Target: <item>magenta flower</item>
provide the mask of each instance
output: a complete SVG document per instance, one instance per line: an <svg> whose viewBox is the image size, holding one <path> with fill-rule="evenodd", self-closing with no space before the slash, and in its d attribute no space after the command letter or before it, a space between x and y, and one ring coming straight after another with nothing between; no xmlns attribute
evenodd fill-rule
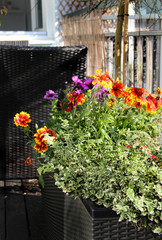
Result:
<svg viewBox="0 0 162 240"><path fill-rule="evenodd" d="M46 91L46 93L44 97L44 99L49 99L47 100L51 99L54 99L58 97L58 96L53 90L50 90Z"/></svg>
<svg viewBox="0 0 162 240"><path fill-rule="evenodd" d="M72 94L77 93L79 96L82 92L83 94L83 91L79 89L80 90L77 90L73 92L72 93Z"/></svg>
<svg viewBox="0 0 162 240"><path fill-rule="evenodd" d="M72 77L73 83L74 81L76 85L78 85L82 83L82 81L77 77L79 76L74 76Z"/></svg>
<svg viewBox="0 0 162 240"><path fill-rule="evenodd" d="M72 79L75 84L76 84L75 87L78 88L82 89L83 90L87 90L92 88L93 87L92 82L92 80L90 78L88 79L83 80L83 82L77 77L79 76L73 76Z"/></svg>
<svg viewBox="0 0 162 240"><path fill-rule="evenodd" d="M91 89L95 86L91 83L94 81L90 78L84 80L84 85L85 85L90 89Z"/></svg>
<svg viewBox="0 0 162 240"><path fill-rule="evenodd" d="M107 89L103 88L101 88L101 89L95 92L93 98L96 98L97 96L97 101L101 103L102 104L105 98L109 95L110 95L109 91Z"/></svg>

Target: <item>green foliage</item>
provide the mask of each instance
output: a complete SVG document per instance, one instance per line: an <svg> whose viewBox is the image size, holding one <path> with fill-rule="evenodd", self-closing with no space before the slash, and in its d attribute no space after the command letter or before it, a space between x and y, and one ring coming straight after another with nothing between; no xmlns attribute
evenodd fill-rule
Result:
<svg viewBox="0 0 162 240"><path fill-rule="evenodd" d="M58 139L49 149L47 154L43 152L42 156L45 160L41 165L39 169L39 173L52 172L54 176L57 186L62 189L65 193L74 197L88 198L100 205L104 205L106 207L111 206L120 216L120 220L126 219L134 223L140 227L150 227L155 233L161 233L162 229L160 223L161 218L162 178L161 164L162 150L158 139L161 129L160 121L159 121L161 109L157 114L152 114L146 111L146 107L142 106L140 110L135 107L131 107L124 103L124 98L117 98L112 108L107 107L111 94L100 104L94 96L96 89L95 87L93 90L86 92L86 99L85 103L74 108L72 112L64 114L56 108L56 99L52 103L52 108L51 119L48 120L47 127L53 129L56 133Z"/></svg>
<svg viewBox="0 0 162 240"><path fill-rule="evenodd" d="M134 223L139 227L150 227L153 232L161 234L162 230L160 223L162 216L161 214L162 200L162 148L160 141L162 130L161 126L162 106L161 89L157 88L157 95L149 93L141 88L136 88L132 87L124 89L123 85L118 79L115 81L109 78L108 73L104 73L100 70L96 70L96 74L87 79L81 81L76 75L72 79L75 85L65 90L65 99L59 101L56 93L51 90L47 91L44 98L50 100L51 104L51 108L50 117L46 123L46 126L39 128L36 124L36 134L32 133L28 125L31 121L30 114L23 111L15 115L14 120L16 126L21 126L28 137L32 146L37 151L35 156L39 162L38 172L40 176L39 180L42 185L44 185L42 175L46 173L53 174L57 186L62 189L65 193L74 197L88 198L100 205L107 207L111 206L120 216L120 221L126 219ZM29 156L26 160L26 165L30 164L32 160Z"/></svg>

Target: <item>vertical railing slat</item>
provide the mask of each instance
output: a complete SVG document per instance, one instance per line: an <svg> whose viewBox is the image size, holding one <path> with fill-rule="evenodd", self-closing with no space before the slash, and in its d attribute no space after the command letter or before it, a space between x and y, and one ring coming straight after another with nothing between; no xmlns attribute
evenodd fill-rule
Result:
<svg viewBox="0 0 162 240"><path fill-rule="evenodd" d="M153 68L153 40L152 36L148 36L150 37L147 37L147 73L148 89L146 89L150 92L152 92L152 84Z"/></svg>
<svg viewBox="0 0 162 240"><path fill-rule="evenodd" d="M146 37L143 37L143 72L142 76L143 74L142 79L142 88L147 89L147 48L146 41Z"/></svg>
<svg viewBox="0 0 162 240"><path fill-rule="evenodd" d="M152 92L155 93L157 88L157 83L156 79L157 75L157 38L158 37L154 36L153 41L153 75L152 88Z"/></svg>
<svg viewBox="0 0 162 240"><path fill-rule="evenodd" d="M137 38L135 35L134 40L134 87L137 87Z"/></svg>
<svg viewBox="0 0 162 240"><path fill-rule="evenodd" d="M140 36L136 33L129 34L129 43L127 59L127 86L141 87L145 89L150 92L155 93L158 86L162 86L162 82L160 85L161 79L161 61L162 63L161 55L162 45L161 41L162 37L160 32L157 34L155 33L152 35L146 32L142 32ZM107 68L106 70L110 71L110 76L114 78L115 74L115 38L111 33L110 36L107 36ZM122 55L121 53L121 81L122 79Z"/></svg>

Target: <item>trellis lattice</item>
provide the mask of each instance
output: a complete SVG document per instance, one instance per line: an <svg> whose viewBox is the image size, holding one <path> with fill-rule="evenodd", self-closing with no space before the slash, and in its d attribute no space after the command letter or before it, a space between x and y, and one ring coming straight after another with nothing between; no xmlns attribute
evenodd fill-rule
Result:
<svg viewBox="0 0 162 240"><path fill-rule="evenodd" d="M72 1L66 0L58 0L58 9L57 7L58 13L57 17L58 23L58 28L59 38L62 38L62 16L66 14L74 12L88 6L89 5L89 1L85 1L77 0L79 1L71 0ZM91 5L93 2L94 1L91 1Z"/></svg>

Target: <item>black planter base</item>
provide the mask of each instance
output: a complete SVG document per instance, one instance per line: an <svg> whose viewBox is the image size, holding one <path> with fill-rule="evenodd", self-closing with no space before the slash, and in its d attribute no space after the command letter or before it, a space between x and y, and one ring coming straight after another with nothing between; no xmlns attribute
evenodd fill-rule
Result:
<svg viewBox="0 0 162 240"><path fill-rule="evenodd" d="M161 236L154 234L146 229L138 231L132 224L125 221L120 222L118 221L119 217L116 213L109 208L99 207L95 206L92 202L85 200L77 199L75 200L71 197L67 196L59 189L55 186L53 178L45 177L45 187L42 191L43 198L44 202L45 217L46 233L46 240L156 240L161 240Z"/></svg>

